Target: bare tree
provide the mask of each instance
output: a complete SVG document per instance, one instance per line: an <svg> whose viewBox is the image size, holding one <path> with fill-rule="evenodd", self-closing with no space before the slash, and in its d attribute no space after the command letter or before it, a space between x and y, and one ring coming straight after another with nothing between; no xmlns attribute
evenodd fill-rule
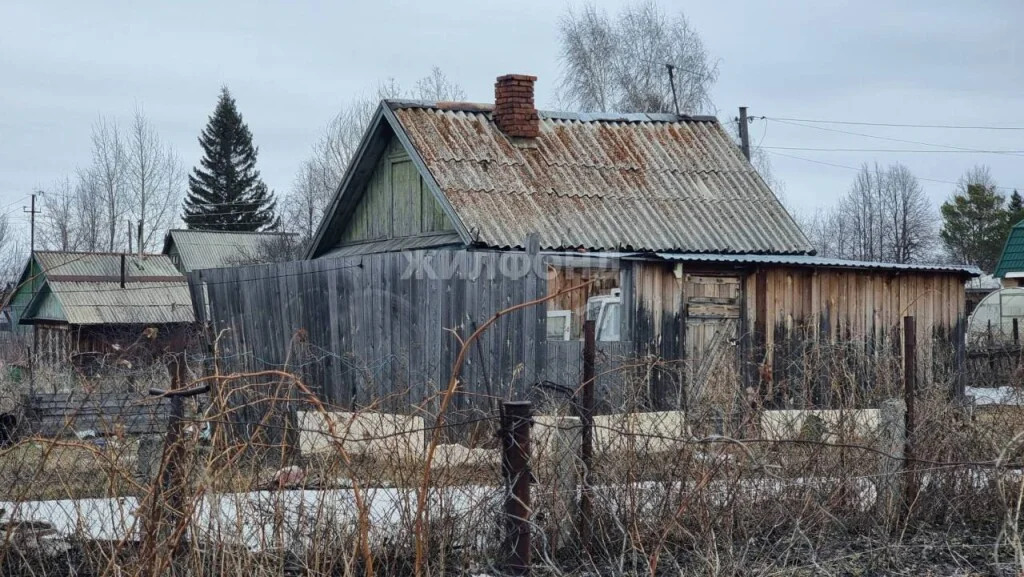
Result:
<svg viewBox="0 0 1024 577"><path fill-rule="evenodd" d="M9 287L16 283L28 256L28 247L15 228L11 225L9 216L5 214L0 214L0 286Z"/></svg>
<svg viewBox="0 0 1024 577"><path fill-rule="evenodd" d="M142 237L139 241L138 248L140 253L153 248L155 242L159 242L175 220L183 193L186 172L184 166L171 148L163 143L152 124L146 119L141 108L137 107L126 140L125 157L127 167L125 181L130 219L135 223L142 223Z"/></svg>
<svg viewBox="0 0 1024 577"><path fill-rule="evenodd" d="M935 257L937 212L928 200L920 184L907 167L897 163L884 168L876 164L872 167L864 164L846 195L832 210L820 210L810 217L802 219L800 224L820 255L839 258L900 263L920 262Z"/></svg>
<svg viewBox="0 0 1024 577"><path fill-rule="evenodd" d="M41 206L42 210L36 223L37 246L46 249L66 251L78 250L80 241L79 222L77 211L77 193L74 185L69 177L63 177L41 193Z"/></svg>
<svg viewBox="0 0 1024 577"><path fill-rule="evenodd" d="M93 170L81 170L79 176L75 191L75 211L79 236L79 250L94 251L102 250L104 243L103 239L105 224L104 214L103 193Z"/></svg>
<svg viewBox="0 0 1024 577"><path fill-rule="evenodd" d="M466 96L462 87L453 81L438 67L434 66L429 75L417 81L414 86L413 93L416 98L424 100L441 101L460 101L465 100Z"/></svg>
<svg viewBox="0 0 1024 577"><path fill-rule="evenodd" d="M967 170L957 181L955 193L965 197L968 192L968 187L972 185L978 185L985 189L994 191L998 189L997 184L991 173L990 168L986 165L977 165Z"/></svg>
<svg viewBox="0 0 1024 577"><path fill-rule="evenodd" d="M340 111L328 125L320 139L314 145L310 157L304 162L295 178L292 191L285 200L283 213L286 230L299 233L303 242L307 241L314 233L356 150L381 100L396 98L411 98L434 101L452 101L465 99L465 94L461 86L451 80L438 68L434 67L429 75L417 81L412 91L404 91L398 82L390 78L379 83L374 89L355 98Z"/></svg>
<svg viewBox="0 0 1024 577"><path fill-rule="evenodd" d="M894 263L912 263L931 255L936 245L936 231L938 216L935 209L928 200L919 182L907 167L898 163L889 167L886 173L886 195L883 214L888 217L888 224L885 228L885 238L888 245L888 258Z"/></svg>
<svg viewBox="0 0 1024 577"><path fill-rule="evenodd" d="M673 112L677 109L684 114L712 110L710 91L718 77L718 64L711 61L701 39L682 13L670 18L653 0L625 7L614 20L591 4L586 4L580 12L569 10L560 23L562 76L560 97L566 105L589 111L652 112ZM670 66L674 71L674 87L667 70Z"/></svg>
<svg viewBox="0 0 1024 577"><path fill-rule="evenodd" d="M104 212L104 222L108 233L105 239L108 250L112 251L121 244L118 240L121 222L127 210L128 198L126 183L128 172L128 162L124 141L116 122L101 117L93 127L92 139L93 157L89 179L98 189L102 200Z"/></svg>

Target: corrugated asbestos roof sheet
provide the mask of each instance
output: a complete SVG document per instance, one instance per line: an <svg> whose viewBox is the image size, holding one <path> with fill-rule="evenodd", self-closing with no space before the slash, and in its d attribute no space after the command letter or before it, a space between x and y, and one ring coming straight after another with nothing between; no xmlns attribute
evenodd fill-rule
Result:
<svg viewBox="0 0 1024 577"><path fill-rule="evenodd" d="M195 321L189 290L183 278L182 283L150 283L142 282L128 283L123 290L117 282L50 282L49 286L61 303L68 323L85 325L96 324L142 324L191 323Z"/></svg>
<svg viewBox="0 0 1024 577"><path fill-rule="evenodd" d="M43 251L35 251L35 258L47 275L70 276L120 276L121 253L98 253ZM182 275L166 255L145 255L141 256L130 254L126 256L126 269L129 277L152 276L165 277Z"/></svg>
<svg viewBox="0 0 1024 577"><path fill-rule="evenodd" d="M1018 272L1024 272L1024 222L1020 222L1013 226L1005 244L999 261L993 274L996 278L1005 278L1007 273Z"/></svg>
<svg viewBox="0 0 1024 577"><path fill-rule="evenodd" d="M805 266L833 268L870 269L889 271L907 271L956 273L972 277L980 276L982 272L978 267L958 265L924 264L904 264L838 259L805 255L711 254L683 254L659 253L655 256L666 260L684 262L730 263L741 264L763 264ZM644 255L634 255L640 257Z"/></svg>
<svg viewBox="0 0 1024 577"><path fill-rule="evenodd" d="M540 137L513 142L492 123L488 106L434 103L388 102L399 123L460 220L476 241L494 248L521 247L526 234L538 232L543 249L566 249L746 253L803 254L813 251L805 236L715 119L708 117L690 118L671 115L596 115L541 112Z"/></svg>
<svg viewBox="0 0 1024 577"><path fill-rule="evenodd" d="M58 300L68 323L85 325L108 324L145 324L190 323L195 321L190 294L186 280L166 255L127 255L126 260L126 287L120 287L121 255L116 253L80 253L37 251L35 256L45 272L45 281L48 291L40 291L37 299L48 293ZM29 307L30 311L38 303L34 302Z"/></svg>
<svg viewBox="0 0 1024 577"><path fill-rule="evenodd" d="M258 232L232 232L185 230L171 230L165 240L164 253L167 253L172 242L177 247L181 260L182 269L186 272L197 270L236 266L242 263L249 264L261 255L265 243L281 236L295 236L288 233Z"/></svg>

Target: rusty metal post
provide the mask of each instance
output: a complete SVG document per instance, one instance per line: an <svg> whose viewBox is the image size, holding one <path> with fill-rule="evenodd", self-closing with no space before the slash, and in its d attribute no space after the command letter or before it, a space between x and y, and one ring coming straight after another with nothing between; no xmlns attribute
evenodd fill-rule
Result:
<svg viewBox="0 0 1024 577"><path fill-rule="evenodd" d="M1019 318L1012 318L1012 335L1013 341L1015 346L1019 346Z"/></svg>
<svg viewBox="0 0 1024 577"><path fill-rule="evenodd" d="M580 393L579 412L582 428L580 453L583 469L581 477L580 510L580 533L584 550L592 553L593 525L593 510L591 484L591 472L593 467L594 405L595 368L596 354L596 320L587 320L584 324L583 371Z"/></svg>
<svg viewBox="0 0 1024 577"><path fill-rule="evenodd" d="M502 417L502 472L507 490L504 506L506 533L506 544L505 549L508 553L507 568L511 574L519 576L529 575L531 568L531 510L530 485L532 477L530 466L530 427L532 423L532 404L527 401L504 402Z"/></svg>
<svg viewBox="0 0 1024 577"><path fill-rule="evenodd" d="M915 405L917 374L917 357L916 321L914 316L905 316L903 319L904 329L904 400L905 406L904 467L906 478L904 499L905 507L909 508L917 494L917 484L914 469L916 463L914 450L915 436Z"/></svg>

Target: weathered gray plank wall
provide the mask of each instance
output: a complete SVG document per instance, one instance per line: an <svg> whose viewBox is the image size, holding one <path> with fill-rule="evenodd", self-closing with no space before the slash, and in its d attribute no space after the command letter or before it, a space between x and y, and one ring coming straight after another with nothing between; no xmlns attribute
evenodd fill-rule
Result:
<svg viewBox="0 0 1024 577"><path fill-rule="evenodd" d="M218 345L222 367L227 371L252 371L272 368L297 370L324 399L335 405L399 410L432 398L448 380L459 346L453 330L464 338L499 310L543 296L546 282L530 268L508 263L512 259L526 259L525 255L455 251L420 251L336 258L239 268L198 271L190 277L194 287L205 287L213 333L221 335ZM456 402L456 409L491 406L499 399L525 396L547 360L542 351L545 313L543 307L529 307L500 318L469 351L462 373L462 392ZM507 271L523 271L523 275L509 275Z"/></svg>
<svg viewBox="0 0 1024 577"><path fill-rule="evenodd" d="M459 350L459 338L464 339L500 310L546 296L546 279L523 253L509 253L428 250L411 252L363 255L238 268L197 271L190 276L193 296L206 295L212 334L218 336L219 365L224 373L281 369L301 375L305 384L332 406L435 415L440 392L448 382ZM501 400L531 398L538 382L549 381L568 388L579 387L581 372L581 342L545 342L546 307L542 303L501 317L467 350L458 394L449 410L466 422L478 413L496 410ZM274 444L290 434L286 408L294 408L298 399L296 388L277 377L232 382L230 400L240 435L253 436L258 430L269 431L267 443ZM599 343L597 397L599 410L610 410L622 405L628 361L634 348L631 342ZM206 309L196 311L205 320Z"/></svg>

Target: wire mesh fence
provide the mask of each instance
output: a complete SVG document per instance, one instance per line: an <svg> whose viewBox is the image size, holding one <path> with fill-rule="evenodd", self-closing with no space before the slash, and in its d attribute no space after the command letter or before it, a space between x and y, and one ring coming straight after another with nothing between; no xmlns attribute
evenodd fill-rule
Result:
<svg viewBox="0 0 1024 577"><path fill-rule="evenodd" d="M970 407L948 397L948 382L930 383L916 390L913 427L908 428L898 358L876 358L879 377L871 390L839 395L857 378L838 369L852 364L822 357L834 392L827 407L769 408L761 391L743 390L729 373L709 373L676 410L652 411L649 360L616 363L625 383L617 404L588 415L579 383L530 388L527 444L510 430L504 395L476 404L493 408L461 414L451 402L459 381L410 406L408 391L397 390L359 406L333 406L306 385L301 365L248 373L219 374L216 358L193 358L181 383L140 366L133 380L69 397L61 423L44 431L20 426L33 416L22 412L0 451L0 566L5 574L66 575L230 575L507 574L712 574L723 575L832 574L1014 574L1024 568L1024 540L1021 536L1023 409L1013 404ZM154 403L177 413L154 428L125 427L125 418ZM201 391L192 397L151 396L149 389ZM528 565L511 555L529 534ZM729 378L735 395L704 394L725 389ZM106 406L110 394L130 401ZM5 383L14 399L22 384Z"/></svg>

